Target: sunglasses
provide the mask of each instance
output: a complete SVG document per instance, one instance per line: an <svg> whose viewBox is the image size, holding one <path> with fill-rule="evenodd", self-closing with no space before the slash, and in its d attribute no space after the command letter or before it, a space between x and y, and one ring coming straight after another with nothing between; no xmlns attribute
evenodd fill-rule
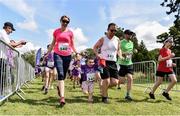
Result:
<svg viewBox="0 0 180 116"><path fill-rule="evenodd" d="M63 23L67 23L68 25L69 21L65 20L62 20Z"/></svg>
<svg viewBox="0 0 180 116"><path fill-rule="evenodd" d="M118 31L116 30L110 30L112 33Z"/></svg>
<svg viewBox="0 0 180 116"><path fill-rule="evenodd" d="M88 62L91 63L95 63L93 62Z"/></svg>

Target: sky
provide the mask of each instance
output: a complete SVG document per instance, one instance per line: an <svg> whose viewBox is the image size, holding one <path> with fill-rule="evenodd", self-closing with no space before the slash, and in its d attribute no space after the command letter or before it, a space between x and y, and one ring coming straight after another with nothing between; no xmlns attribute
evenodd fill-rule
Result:
<svg viewBox="0 0 180 116"><path fill-rule="evenodd" d="M156 36L164 32L168 32L169 26L170 28L173 24L174 19L173 15L166 15L167 8L159 6L163 0L0 0L0 27L3 27L4 22L8 21L13 23L16 30L9 36L13 39L17 41L22 40L26 40L27 44L19 51L23 52L31 50L36 50L40 48L46 49L46 46L51 43L53 38L52 34L55 29L60 27L60 23L59 20L62 15L66 15L70 17L70 22L68 26L74 33L74 39L76 48L79 52L84 49L88 48L92 48L95 43L103 36L105 31L107 31L107 25L112 22L116 23L120 27L125 29L129 29L135 32L137 36L139 43L142 39L149 50L162 47L162 44L156 42Z"/></svg>

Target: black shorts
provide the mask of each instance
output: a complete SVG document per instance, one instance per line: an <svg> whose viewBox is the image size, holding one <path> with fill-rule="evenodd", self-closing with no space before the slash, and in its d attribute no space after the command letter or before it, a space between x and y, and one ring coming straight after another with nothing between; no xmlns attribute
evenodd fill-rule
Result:
<svg viewBox="0 0 180 116"><path fill-rule="evenodd" d="M118 73L117 66L115 61L106 61L106 67L104 68L103 69L102 73L100 73L102 79L106 79L111 77L112 78L118 79Z"/></svg>
<svg viewBox="0 0 180 116"><path fill-rule="evenodd" d="M170 74L174 74L173 70L172 72L167 72L157 71L156 74L156 76L161 77L169 77Z"/></svg>
<svg viewBox="0 0 180 116"><path fill-rule="evenodd" d="M133 65L120 65L119 73L118 73L120 77L124 77L128 74L132 74L133 76Z"/></svg>

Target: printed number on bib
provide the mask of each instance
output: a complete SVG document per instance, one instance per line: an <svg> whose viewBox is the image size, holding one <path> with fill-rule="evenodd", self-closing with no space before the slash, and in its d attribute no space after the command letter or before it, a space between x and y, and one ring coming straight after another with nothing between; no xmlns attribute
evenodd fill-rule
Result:
<svg viewBox="0 0 180 116"><path fill-rule="evenodd" d="M169 60L167 60L166 63L166 67L172 67L172 63L173 63L171 59Z"/></svg>
<svg viewBox="0 0 180 116"><path fill-rule="evenodd" d="M87 76L87 81L94 81L95 79L95 73L88 73Z"/></svg>
<svg viewBox="0 0 180 116"><path fill-rule="evenodd" d="M48 61L47 64L48 67L54 67L54 62L52 61Z"/></svg>
<svg viewBox="0 0 180 116"><path fill-rule="evenodd" d="M114 54L110 53L107 53L106 56L109 60L113 60L114 58Z"/></svg>
<svg viewBox="0 0 180 116"><path fill-rule="evenodd" d="M131 60L132 58L132 54L127 54L126 56L126 60Z"/></svg>
<svg viewBox="0 0 180 116"><path fill-rule="evenodd" d="M67 43L59 43L59 47L58 47L60 51L64 50L68 50L69 44Z"/></svg>

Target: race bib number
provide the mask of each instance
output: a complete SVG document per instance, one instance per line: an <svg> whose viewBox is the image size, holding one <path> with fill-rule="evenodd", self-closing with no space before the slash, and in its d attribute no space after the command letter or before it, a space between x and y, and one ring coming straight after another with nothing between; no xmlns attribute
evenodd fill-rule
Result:
<svg viewBox="0 0 180 116"><path fill-rule="evenodd" d="M58 47L60 51L67 50L68 50L69 46L69 44L67 43L59 43L59 47Z"/></svg>
<svg viewBox="0 0 180 116"><path fill-rule="evenodd" d="M171 59L170 60L166 60L166 67L172 67L172 63L173 63Z"/></svg>
<svg viewBox="0 0 180 116"><path fill-rule="evenodd" d="M95 73L88 73L87 76L87 81L94 81L95 79Z"/></svg>
<svg viewBox="0 0 180 116"><path fill-rule="evenodd" d="M106 56L108 59L109 60L114 60L114 54L110 53L107 53Z"/></svg>
<svg viewBox="0 0 180 116"><path fill-rule="evenodd" d="M126 56L126 60L131 60L132 58L132 54L127 54Z"/></svg>
<svg viewBox="0 0 180 116"><path fill-rule="evenodd" d="M47 64L48 67L54 67L54 62L52 61L48 61Z"/></svg>

